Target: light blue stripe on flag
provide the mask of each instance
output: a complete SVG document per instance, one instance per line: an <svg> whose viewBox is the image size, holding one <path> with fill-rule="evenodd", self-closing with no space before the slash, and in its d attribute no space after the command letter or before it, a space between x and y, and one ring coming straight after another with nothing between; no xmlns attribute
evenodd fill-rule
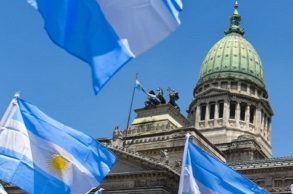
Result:
<svg viewBox="0 0 293 194"><path fill-rule="evenodd" d="M85 193L98 186L103 180L113 166L116 160L115 156L112 152L92 138L80 132L66 126L54 120L43 113L36 107L20 99L14 99L1 121L0 146L0 178L21 188L29 193L58 194L65 193L76 194Z"/></svg>
<svg viewBox="0 0 293 194"><path fill-rule="evenodd" d="M226 194L267 194L267 192L256 184L231 168L206 152L194 144L187 137L183 159L179 190L178 194L211 194L215 193Z"/></svg>
<svg viewBox="0 0 293 194"><path fill-rule="evenodd" d="M38 10L44 18L45 28L51 40L70 53L78 57L82 60L90 64L92 69L93 85L96 94L101 89L117 71L133 58L144 52L162 40L178 27L180 22L179 17L179 13L182 9L182 4L181 0L129 0L125 1L109 0L27 0L30 4Z"/></svg>
<svg viewBox="0 0 293 194"><path fill-rule="evenodd" d="M37 193L48 194L56 193L56 194L60 193L60 189L64 193L70 193L70 188L61 181L52 176L49 175L41 169L33 164L32 161L27 158L21 154L0 146L0 175L0 179L18 186L27 192L31 194Z"/></svg>

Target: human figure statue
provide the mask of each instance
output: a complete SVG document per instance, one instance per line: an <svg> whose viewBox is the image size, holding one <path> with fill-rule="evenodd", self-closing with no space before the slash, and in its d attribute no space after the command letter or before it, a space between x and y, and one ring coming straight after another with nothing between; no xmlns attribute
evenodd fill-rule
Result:
<svg viewBox="0 0 293 194"><path fill-rule="evenodd" d="M113 140L120 139L124 138L123 137L123 135L121 131L118 126L116 126L113 132Z"/></svg>
<svg viewBox="0 0 293 194"><path fill-rule="evenodd" d="M170 88L168 89L169 95L169 101L168 103L172 105L178 110L180 111L180 109L176 102L178 99L179 101L179 93L175 90Z"/></svg>
<svg viewBox="0 0 293 194"><path fill-rule="evenodd" d="M148 96L146 101L145 102L145 106L146 108L150 108L155 106L159 104L160 104L160 102L155 93L153 90L150 90L147 95Z"/></svg>
<svg viewBox="0 0 293 194"><path fill-rule="evenodd" d="M160 151L161 159L162 162L167 163L169 162L169 156L168 151L169 150L165 149Z"/></svg>
<svg viewBox="0 0 293 194"><path fill-rule="evenodd" d="M159 87L156 91L159 93L155 96L159 99L160 103L161 104L166 104L166 99L164 98L164 94L163 89Z"/></svg>

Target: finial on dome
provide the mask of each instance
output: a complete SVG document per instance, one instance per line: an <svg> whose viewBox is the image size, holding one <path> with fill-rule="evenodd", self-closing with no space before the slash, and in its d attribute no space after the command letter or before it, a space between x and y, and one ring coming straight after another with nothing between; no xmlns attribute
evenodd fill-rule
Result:
<svg viewBox="0 0 293 194"><path fill-rule="evenodd" d="M225 31L225 33L226 35L232 33L237 33L241 35L244 35L245 31L244 30L240 25L241 20L241 16L238 11L238 7L239 7L238 1L236 1L234 5L234 10L233 14L230 18L230 25L229 29Z"/></svg>
<svg viewBox="0 0 293 194"><path fill-rule="evenodd" d="M237 0L234 5L234 8L237 9L238 9L239 5Z"/></svg>

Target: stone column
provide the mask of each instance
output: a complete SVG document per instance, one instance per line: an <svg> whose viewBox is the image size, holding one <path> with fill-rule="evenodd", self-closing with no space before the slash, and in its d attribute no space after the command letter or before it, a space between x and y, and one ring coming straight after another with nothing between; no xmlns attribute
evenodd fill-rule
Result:
<svg viewBox="0 0 293 194"><path fill-rule="evenodd" d="M219 116L219 105L217 101L215 104L215 109L214 122L214 126L217 126L217 120Z"/></svg>
<svg viewBox="0 0 293 194"><path fill-rule="evenodd" d="M261 111L259 106L257 106L255 112L255 123L254 121L255 125L254 123L257 132L260 133L260 129L261 125L260 122L261 124Z"/></svg>
<svg viewBox="0 0 293 194"><path fill-rule="evenodd" d="M229 109L230 105L229 107L229 103L227 99L224 100L224 104L223 119L223 125L226 126L227 126L229 117L230 110Z"/></svg>
<svg viewBox="0 0 293 194"><path fill-rule="evenodd" d="M241 83L239 82L237 82L237 91L240 92L241 90Z"/></svg>
<svg viewBox="0 0 293 194"><path fill-rule="evenodd" d="M237 100L235 115L235 118L236 124L235 124L238 129L240 126L240 122L239 124L240 118L240 104Z"/></svg>
<svg viewBox="0 0 293 194"><path fill-rule="evenodd" d="M206 129L209 125L208 124L209 119L210 120L209 116L211 115L209 115L210 109L210 105L208 102L206 105L206 109L205 122L205 127Z"/></svg>
<svg viewBox="0 0 293 194"><path fill-rule="evenodd" d="M219 105L217 101L215 104L215 115L214 119L218 119L219 117Z"/></svg>
<svg viewBox="0 0 293 194"><path fill-rule="evenodd" d="M250 105L248 105L246 106L245 117L245 121L247 126L247 130L251 129L249 128L250 118Z"/></svg>
<svg viewBox="0 0 293 194"><path fill-rule="evenodd" d="M272 119L270 116L270 121L269 126L268 133L269 141L268 139L270 146L271 144L272 138L271 140L272 132Z"/></svg>
<svg viewBox="0 0 293 194"><path fill-rule="evenodd" d="M196 109L195 118L196 116L195 121L195 125L196 129L199 129L199 125L200 119L201 108L199 104Z"/></svg>
<svg viewBox="0 0 293 194"><path fill-rule="evenodd" d="M264 112L265 111L261 112L261 124L262 134L264 131Z"/></svg>

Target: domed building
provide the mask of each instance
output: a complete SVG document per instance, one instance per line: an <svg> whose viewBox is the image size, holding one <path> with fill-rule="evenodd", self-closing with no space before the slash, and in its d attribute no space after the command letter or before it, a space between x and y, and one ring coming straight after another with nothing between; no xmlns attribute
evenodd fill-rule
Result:
<svg viewBox="0 0 293 194"><path fill-rule="evenodd" d="M238 11L238 4L236 4L234 12L230 19L230 26L225 32L225 36L212 47L205 58L200 71L199 79L193 93L194 99L190 105L188 118L195 127L197 129L223 152L227 155L227 161L264 159L272 157L271 136L271 125L273 113L268 97L268 93L265 86L264 71L261 60L257 52L252 45L244 37L244 29L240 26L241 18ZM244 144L248 140L252 140L255 145Z"/></svg>

